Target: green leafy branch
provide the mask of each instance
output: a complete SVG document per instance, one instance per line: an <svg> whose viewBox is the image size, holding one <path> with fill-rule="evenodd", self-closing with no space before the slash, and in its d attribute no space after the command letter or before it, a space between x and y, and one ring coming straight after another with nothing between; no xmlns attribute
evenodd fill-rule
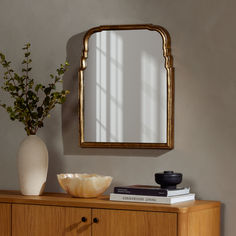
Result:
<svg viewBox="0 0 236 236"><path fill-rule="evenodd" d="M64 103L69 92L68 90L57 91L56 84L62 82L62 77L67 69L69 65L66 61L65 64L61 64L57 71L56 75L50 74L51 82L46 86L42 84L36 84L33 78L29 75L32 68L31 66L32 60L30 57L31 54L30 49L30 43L26 43L23 48L24 54L24 59L22 62L22 75L15 73L11 66L11 62L6 60L5 54L0 53L0 63L5 70L3 77L4 82L1 88L5 91L9 93L14 102L10 107L0 101L0 106L4 108L9 114L11 120L18 120L24 124L27 135L36 134L38 129L44 126L44 119L49 116L49 112L54 108L56 104L62 104ZM40 93L42 94L40 97Z"/></svg>

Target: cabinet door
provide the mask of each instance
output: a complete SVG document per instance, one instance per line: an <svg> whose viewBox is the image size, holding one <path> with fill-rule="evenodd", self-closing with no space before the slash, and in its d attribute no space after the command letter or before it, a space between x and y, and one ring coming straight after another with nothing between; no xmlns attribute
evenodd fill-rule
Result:
<svg viewBox="0 0 236 236"><path fill-rule="evenodd" d="M11 234L11 205L9 204L1 203L0 206L0 236L10 236Z"/></svg>
<svg viewBox="0 0 236 236"><path fill-rule="evenodd" d="M148 212L142 211L113 210L94 209L92 211L92 220L97 219L97 223L92 223L92 235L95 236L177 236L177 214L173 213Z"/></svg>
<svg viewBox="0 0 236 236"><path fill-rule="evenodd" d="M22 204L13 204L12 209L12 236L73 236L77 235L84 236L91 236L91 209L81 208L60 207L52 206L26 205ZM86 222L83 222L82 217L86 217Z"/></svg>

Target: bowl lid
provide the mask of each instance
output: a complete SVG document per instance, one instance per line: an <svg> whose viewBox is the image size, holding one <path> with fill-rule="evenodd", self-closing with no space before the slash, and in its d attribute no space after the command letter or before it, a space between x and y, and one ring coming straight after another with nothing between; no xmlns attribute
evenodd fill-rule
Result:
<svg viewBox="0 0 236 236"><path fill-rule="evenodd" d="M165 172L161 172L154 174L157 175L170 176L182 176L182 173L176 173L173 171L163 171Z"/></svg>

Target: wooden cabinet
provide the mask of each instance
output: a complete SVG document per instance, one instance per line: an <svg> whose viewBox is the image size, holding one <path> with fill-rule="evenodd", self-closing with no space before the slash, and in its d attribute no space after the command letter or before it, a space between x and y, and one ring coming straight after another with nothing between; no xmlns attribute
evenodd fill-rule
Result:
<svg viewBox="0 0 236 236"><path fill-rule="evenodd" d="M0 203L0 236L10 236L11 234L11 204L8 204Z"/></svg>
<svg viewBox="0 0 236 236"><path fill-rule="evenodd" d="M0 236L43 236L73 236L77 235L82 236L220 236L220 203L213 201L194 201L171 205L138 203L116 202L109 201L108 197L104 196L97 199L87 199L73 198L65 194L45 194L42 196L22 196L13 191L0 191Z"/></svg>
<svg viewBox="0 0 236 236"><path fill-rule="evenodd" d="M173 213L152 212L142 211L113 210L105 210L95 209L92 211L93 219L98 219L97 223L93 224L93 234L91 235L102 236L106 235L109 236L177 236L177 214Z"/></svg>
<svg viewBox="0 0 236 236"><path fill-rule="evenodd" d="M91 210L84 208L78 208L51 206L30 205L20 204L12 204L12 236L50 236L57 235L55 236L65 235L69 235L74 236L78 235L85 236L91 236Z"/></svg>

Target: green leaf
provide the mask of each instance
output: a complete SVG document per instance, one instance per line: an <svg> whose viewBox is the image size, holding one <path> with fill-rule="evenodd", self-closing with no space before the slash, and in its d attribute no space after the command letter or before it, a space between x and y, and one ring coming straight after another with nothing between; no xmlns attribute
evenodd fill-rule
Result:
<svg viewBox="0 0 236 236"><path fill-rule="evenodd" d="M13 122L15 120L15 116L12 114L11 113L10 118Z"/></svg>
<svg viewBox="0 0 236 236"><path fill-rule="evenodd" d="M56 85L54 83L50 83L52 84L49 84L50 88L55 90L56 89Z"/></svg>
<svg viewBox="0 0 236 236"><path fill-rule="evenodd" d="M55 99L56 99L60 96L59 93L60 92L55 92L52 94Z"/></svg>
<svg viewBox="0 0 236 236"><path fill-rule="evenodd" d="M55 83L56 83L61 80L61 78L57 76L55 76Z"/></svg>
<svg viewBox="0 0 236 236"><path fill-rule="evenodd" d="M11 62L9 61L5 63L7 64L6 65L7 67L10 66Z"/></svg>
<svg viewBox="0 0 236 236"><path fill-rule="evenodd" d="M33 119L37 119L38 117L38 113L36 112L32 112L31 114Z"/></svg>
<svg viewBox="0 0 236 236"><path fill-rule="evenodd" d="M29 88L31 89L33 87L34 83L33 79L32 81L31 79L28 83Z"/></svg>
<svg viewBox="0 0 236 236"><path fill-rule="evenodd" d="M40 119L42 117L43 113L43 108L41 106L37 108L38 116Z"/></svg>
<svg viewBox="0 0 236 236"><path fill-rule="evenodd" d="M30 43L26 43L22 49L25 50L29 49L31 45Z"/></svg>
<svg viewBox="0 0 236 236"><path fill-rule="evenodd" d="M49 95L51 91L51 87L48 87L44 89L44 93L47 95Z"/></svg>
<svg viewBox="0 0 236 236"><path fill-rule="evenodd" d="M10 113L12 112L12 109L9 105L7 108L7 112Z"/></svg>
<svg viewBox="0 0 236 236"><path fill-rule="evenodd" d="M43 85L41 84L37 84L35 87L35 91L38 92L40 88L42 90L43 89Z"/></svg>
<svg viewBox="0 0 236 236"><path fill-rule="evenodd" d="M4 61L5 61L5 55L1 53L0 54L1 60Z"/></svg>
<svg viewBox="0 0 236 236"><path fill-rule="evenodd" d="M6 62L5 60L2 64L3 67L5 68L9 67L9 66L11 62Z"/></svg>
<svg viewBox="0 0 236 236"><path fill-rule="evenodd" d="M70 92L69 90L63 90L63 92L62 90L63 94L67 95L71 93Z"/></svg>
<svg viewBox="0 0 236 236"><path fill-rule="evenodd" d="M25 57L29 57L30 56L30 52L26 52L28 53L25 53Z"/></svg>
<svg viewBox="0 0 236 236"><path fill-rule="evenodd" d="M66 97L61 97L59 101L60 104L62 104L66 101Z"/></svg>
<svg viewBox="0 0 236 236"><path fill-rule="evenodd" d="M39 129L40 128L44 126L43 122L39 122L38 125Z"/></svg>
<svg viewBox="0 0 236 236"><path fill-rule="evenodd" d="M48 96L46 96L43 102L44 105L47 106L49 105L50 101L50 97Z"/></svg>
<svg viewBox="0 0 236 236"><path fill-rule="evenodd" d="M14 91L16 90L16 86L15 86L11 84L9 86L9 90L13 92Z"/></svg>
<svg viewBox="0 0 236 236"><path fill-rule="evenodd" d="M31 99L35 99L37 97L35 93L31 90L30 89L27 93L28 98Z"/></svg>

